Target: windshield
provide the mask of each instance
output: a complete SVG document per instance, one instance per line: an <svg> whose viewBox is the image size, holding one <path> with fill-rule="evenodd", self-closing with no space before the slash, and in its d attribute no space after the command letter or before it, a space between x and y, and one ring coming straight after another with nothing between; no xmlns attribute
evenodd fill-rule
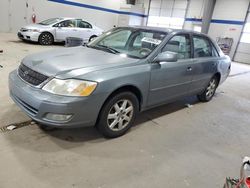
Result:
<svg viewBox="0 0 250 188"><path fill-rule="evenodd" d="M101 36L87 45L87 46L105 51L107 51L111 53L120 54L134 58L139 58L141 59L147 57L162 41L167 34L167 33L164 32L148 30L132 28L119 28L115 29L105 33Z"/></svg>
<svg viewBox="0 0 250 188"><path fill-rule="evenodd" d="M44 25L49 25L54 24L64 19L60 18L53 18L51 19L50 19L43 21L37 24Z"/></svg>

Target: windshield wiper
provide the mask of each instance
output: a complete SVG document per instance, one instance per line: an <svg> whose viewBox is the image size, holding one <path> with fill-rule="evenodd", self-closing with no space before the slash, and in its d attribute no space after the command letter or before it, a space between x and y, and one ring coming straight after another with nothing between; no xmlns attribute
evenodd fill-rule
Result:
<svg viewBox="0 0 250 188"><path fill-rule="evenodd" d="M117 54L121 53L121 52L115 49L108 46L102 45L96 45L95 47L101 48L106 50L112 53Z"/></svg>
<svg viewBox="0 0 250 188"><path fill-rule="evenodd" d="M112 48L111 48L107 46L104 47L104 45L91 46L87 44L85 46L89 48L99 49L103 49L108 50L113 53L117 54L120 53L118 54L122 53L117 50ZM137 59L141 59L142 58L134 55L126 54L127 56L133 58Z"/></svg>

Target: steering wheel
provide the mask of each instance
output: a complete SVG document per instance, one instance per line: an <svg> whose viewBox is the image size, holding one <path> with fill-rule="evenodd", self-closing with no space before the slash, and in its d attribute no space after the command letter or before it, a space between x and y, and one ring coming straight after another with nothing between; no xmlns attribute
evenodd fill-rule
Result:
<svg viewBox="0 0 250 188"><path fill-rule="evenodd" d="M151 51L151 50L147 48L143 48L139 50L139 53L144 56L148 55Z"/></svg>

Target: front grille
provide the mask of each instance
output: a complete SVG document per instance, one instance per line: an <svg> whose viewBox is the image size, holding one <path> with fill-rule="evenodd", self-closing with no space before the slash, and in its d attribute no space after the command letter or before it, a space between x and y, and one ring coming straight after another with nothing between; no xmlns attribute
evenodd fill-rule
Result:
<svg viewBox="0 0 250 188"><path fill-rule="evenodd" d="M22 64L19 67L18 71L18 75L25 81L32 85L37 86L39 85L48 79L49 77L37 72Z"/></svg>
<svg viewBox="0 0 250 188"><path fill-rule="evenodd" d="M21 28L21 32L27 32L28 30L29 29Z"/></svg>

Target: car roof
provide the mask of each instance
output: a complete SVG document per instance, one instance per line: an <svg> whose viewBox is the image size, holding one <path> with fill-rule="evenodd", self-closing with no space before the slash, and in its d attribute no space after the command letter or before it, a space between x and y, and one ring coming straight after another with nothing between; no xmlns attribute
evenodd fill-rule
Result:
<svg viewBox="0 0 250 188"><path fill-rule="evenodd" d="M69 20L73 20L71 19L76 20L74 19L78 20L79 19L79 20L88 21L82 18L80 18L66 17L58 17L56 18L62 20L60 21Z"/></svg>
<svg viewBox="0 0 250 188"><path fill-rule="evenodd" d="M156 31L165 32L169 33L173 31L173 29L160 27L145 26L128 26L128 27L140 29L151 30Z"/></svg>
<svg viewBox="0 0 250 188"><path fill-rule="evenodd" d="M81 20L85 22L92 23L87 20L82 18L65 17L58 17L58 19L62 19L59 21L72 20Z"/></svg>
<svg viewBox="0 0 250 188"><path fill-rule="evenodd" d="M58 18L63 20L74 19L83 19L81 18L66 17L60 17Z"/></svg>
<svg viewBox="0 0 250 188"><path fill-rule="evenodd" d="M176 29L168 28L160 27L144 26L127 26L130 28L135 28L140 29L151 30L156 31L169 33L176 32L184 32L191 33L199 35L207 36L206 34L190 30L182 29Z"/></svg>

